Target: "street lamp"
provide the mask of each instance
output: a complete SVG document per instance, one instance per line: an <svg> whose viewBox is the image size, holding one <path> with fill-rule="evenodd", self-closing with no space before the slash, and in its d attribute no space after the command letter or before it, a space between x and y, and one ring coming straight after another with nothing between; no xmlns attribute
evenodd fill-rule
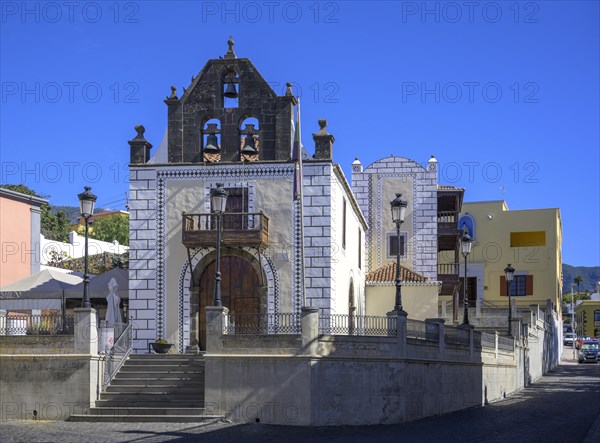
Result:
<svg viewBox="0 0 600 443"><path fill-rule="evenodd" d="M571 327L572 333L575 337L573 339L572 343L573 361L575 361L576 357L576 343L577 337L578 335L576 330L575 313L574 287L574 284L571 284Z"/></svg>
<svg viewBox="0 0 600 443"><path fill-rule="evenodd" d="M472 240L467 231L465 231L461 240L461 250L465 260L464 273L463 298L464 310L463 321L463 325L469 325L468 310L467 282L467 258L471 251L472 244Z"/></svg>
<svg viewBox="0 0 600 443"><path fill-rule="evenodd" d="M221 293L221 283L220 260L221 236L221 223L222 215L225 211L228 193L223 187L223 183L217 183L217 188L212 188L210 192L212 209L217 217L217 240L216 249L217 253L215 278L214 301L214 306L222 306Z"/></svg>
<svg viewBox="0 0 600 443"><path fill-rule="evenodd" d="M400 228L405 218L407 207L407 201L401 198L402 194L397 192L395 199L391 203L392 220L396 224L397 230L397 252L396 275L396 279L395 283L396 287L395 302L394 310L397 312L403 312L401 297L401 284L400 259L401 255L400 244Z"/></svg>
<svg viewBox="0 0 600 443"><path fill-rule="evenodd" d="M511 326L512 320L512 310L510 290L510 285L513 279L515 270L509 263L505 269L504 268L506 283L506 290L508 298L508 335L512 334Z"/></svg>
<svg viewBox="0 0 600 443"><path fill-rule="evenodd" d="M97 198L94 194L91 193L91 187L86 186L83 193L78 194L78 198L80 203L80 215L84 218L85 226L85 243L84 252L85 256L84 261L83 291L82 306L84 308L91 308L91 304L88 291L89 280L88 269L88 240L89 220L93 215L95 202Z"/></svg>

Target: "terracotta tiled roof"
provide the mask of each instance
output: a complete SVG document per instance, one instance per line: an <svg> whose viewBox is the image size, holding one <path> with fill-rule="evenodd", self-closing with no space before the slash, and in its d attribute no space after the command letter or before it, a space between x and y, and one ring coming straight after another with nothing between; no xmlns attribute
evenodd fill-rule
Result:
<svg viewBox="0 0 600 443"><path fill-rule="evenodd" d="M367 274L366 279L366 284L373 283L394 282L396 277L396 263L392 263L381 267ZM408 282L426 282L427 278L402 266L401 267L401 280Z"/></svg>
<svg viewBox="0 0 600 443"><path fill-rule="evenodd" d="M437 186L438 190L451 190L464 191L464 188L455 187L455 186L442 185L438 184Z"/></svg>

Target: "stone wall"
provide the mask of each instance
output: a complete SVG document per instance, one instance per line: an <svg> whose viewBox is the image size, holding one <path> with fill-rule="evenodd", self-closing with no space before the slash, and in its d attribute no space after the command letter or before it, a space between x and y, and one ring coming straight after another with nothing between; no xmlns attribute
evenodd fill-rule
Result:
<svg viewBox="0 0 600 443"><path fill-rule="evenodd" d="M44 354L70 354L74 353L74 336L70 335L26 335L22 336L0 336L0 354L33 354L37 355Z"/></svg>
<svg viewBox="0 0 600 443"><path fill-rule="evenodd" d="M134 350L141 352L147 351L149 342L157 339L156 326L156 246L157 242L156 231L157 208L156 183L156 170L151 168L130 167L130 190L129 215L130 225L129 258L130 262L129 275L129 310L134 326Z"/></svg>
<svg viewBox="0 0 600 443"><path fill-rule="evenodd" d="M524 370L523 348L518 346L512 351L498 346L498 339L491 345L478 346L471 329L462 332L471 337L468 345L447 344L444 323L434 319L428 322L428 331L438 327L442 341L407 338L405 322L400 316L397 336L360 336L320 335L317 326L318 310L303 310L302 334L295 336L237 336L222 334L224 319L219 308L212 308L206 313L210 336L207 341L205 395L207 411L224 415L234 422L256 422L291 425L355 425L400 423L480 405L500 399L522 387ZM529 359L542 358L530 351Z"/></svg>
<svg viewBox="0 0 600 443"><path fill-rule="evenodd" d="M95 322L96 316L94 309L77 308L75 312L75 334L71 336L10 336L0 337L0 421L11 420L63 420L74 414L86 413L96 401L102 381L103 362L97 351L97 330Z"/></svg>

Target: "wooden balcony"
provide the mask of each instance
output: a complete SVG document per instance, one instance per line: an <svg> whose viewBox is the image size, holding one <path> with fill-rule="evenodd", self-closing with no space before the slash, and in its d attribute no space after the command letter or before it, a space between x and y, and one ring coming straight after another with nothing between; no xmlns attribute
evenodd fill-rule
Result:
<svg viewBox="0 0 600 443"><path fill-rule="evenodd" d="M437 216L438 236L438 251L455 250L458 246L458 237L459 233L458 224L458 211L439 211Z"/></svg>
<svg viewBox="0 0 600 443"><path fill-rule="evenodd" d="M264 247L268 245L268 227L269 219L264 213L222 213L222 245L232 247ZM217 238L217 219L215 214L194 214L184 213L182 217L182 241L185 246L190 248L205 247L215 247Z"/></svg>
<svg viewBox="0 0 600 443"><path fill-rule="evenodd" d="M448 263L444 264L442 263L438 265L438 280L442 282L442 287L440 291L440 295L453 295L456 286L460 285L459 274L459 263Z"/></svg>

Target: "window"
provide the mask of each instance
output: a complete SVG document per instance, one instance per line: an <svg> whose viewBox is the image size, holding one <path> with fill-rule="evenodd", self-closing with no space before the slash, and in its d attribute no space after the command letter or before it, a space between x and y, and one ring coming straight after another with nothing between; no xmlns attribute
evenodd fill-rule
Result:
<svg viewBox="0 0 600 443"><path fill-rule="evenodd" d="M510 285L510 296L524 296L533 295L533 275L514 275L513 280ZM506 281L505 276L500 276L500 296L506 296Z"/></svg>
<svg viewBox="0 0 600 443"><path fill-rule="evenodd" d="M600 310L595 310L594 313L594 326L600 326Z"/></svg>
<svg viewBox="0 0 600 443"><path fill-rule="evenodd" d="M347 200L343 199L343 204L342 225L342 248L345 249L346 247L346 226L347 210L347 206L346 201Z"/></svg>
<svg viewBox="0 0 600 443"><path fill-rule="evenodd" d="M398 252L398 238L396 234L388 234L388 252L387 254L388 258L392 259L396 257ZM406 237L406 233L401 233L400 238L400 255L405 257L406 253L405 248Z"/></svg>
<svg viewBox="0 0 600 443"><path fill-rule="evenodd" d="M532 231L528 232L510 232L510 247L515 247L546 246L546 235L545 231Z"/></svg>

